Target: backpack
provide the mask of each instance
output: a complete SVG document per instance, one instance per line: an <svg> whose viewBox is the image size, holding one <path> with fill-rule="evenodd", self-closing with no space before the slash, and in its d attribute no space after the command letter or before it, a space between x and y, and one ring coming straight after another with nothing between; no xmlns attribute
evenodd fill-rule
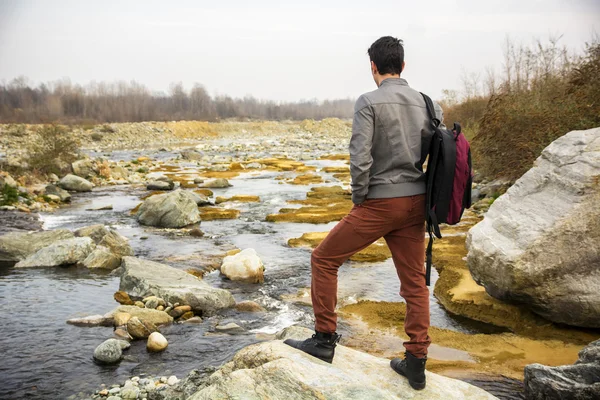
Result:
<svg viewBox="0 0 600 400"><path fill-rule="evenodd" d="M429 144L423 151L428 153L428 165L426 171L426 219L429 241L426 252L426 286L430 285L433 237L442 238L439 226L442 223L453 225L459 223L465 209L471 206L472 167L470 147L469 143L462 132L460 124L455 122L452 130L440 128L441 121L436 117L432 100L426 95L421 93L425 101L431 124L433 135Z"/></svg>

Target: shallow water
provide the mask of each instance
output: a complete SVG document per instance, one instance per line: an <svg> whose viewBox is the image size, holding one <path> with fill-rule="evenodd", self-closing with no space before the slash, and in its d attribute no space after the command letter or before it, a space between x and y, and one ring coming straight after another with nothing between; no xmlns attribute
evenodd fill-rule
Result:
<svg viewBox="0 0 600 400"><path fill-rule="evenodd" d="M92 360L94 348L112 335L112 327L83 328L65 324L66 319L93 314L103 314L117 306L112 296L119 286L119 279L109 274L98 274L75 268L0 270L0 342L3 358L0 368L3 384L0 390L0 398L64 398L79 392L91 393L102 384L120 383L132 375L176 375L181 378L192 369L207 366L217 367L232 357L237 350L259 340L256 333L273 333L294 323L313 325L312 310L304 305L282 300L282 295L293 295L310 285L310 249L287 247L287 240L307 232L329 230L336 224L267 223L264 216L289 206L286 201L292 199L304 199L311 186L281 184L273 178L283 173L271 172L248 172L230 180L232 188L213 189L215 196L260 195L261 203L224 203L223 207L232 207L242 210L239 219L201 222L204 238L180 237L156 229L140 226L129 213L147 192L144 188L125 186L100 187L89 193L74 195L70 206L42 216L46 229L66 228L71 229L98 223L110 226L129 238L136 256L163 262L181 269L205 269L211 257L221 257L228 249L253 247L258 253L266 266L264 285L245 284L222 279L217 271L206 274L204 279L212 285L230 290L237 301L254 300L266 307L268 313L241 313L231 310L198 324L176 324L160 329L170 342L167 350L158 354L147 354L144 341L134 342L119 366L109 367L96 365ZM349 262L339 269L339 304L365 299L385 301L402 301L395 269L391 260L372 264ZM482 332L489 328L454 319L440 307L431 293L431 325L463 332ZM247 333L235 335L207 335L219 321L224 322L234 321L246 329ZM316 160L305 163L319 167L346 165L341 161ZM112 153L111 159L129 159L145 154L124 151ZM85 210L110 204L113 210L95 211ZM340 184L329 174L321 173L329 182L324 185ZM158 152L160 159L174 158L174 153ZM432 288L438 276L434 269L432 276Z"/></svg>

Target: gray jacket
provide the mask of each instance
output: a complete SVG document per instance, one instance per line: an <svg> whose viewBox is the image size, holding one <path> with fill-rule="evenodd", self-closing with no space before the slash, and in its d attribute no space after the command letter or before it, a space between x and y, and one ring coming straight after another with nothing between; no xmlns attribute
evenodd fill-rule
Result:
<svg viewBox="0 0 600 400"><path fill-rule="evenodd" d="M383 81L377 90L361 95L356 103L349 149L352 194L352 202L359 205L367 198L383 198L402 197L426 193L425 177L422 168L426 155L426 151L422 152L422 141L429 143L432 133L424 99L419 92L409 87L405 79L399 78L388 78ZM436 115L441 121L443 117L441 108L436 104Z"/></svg>

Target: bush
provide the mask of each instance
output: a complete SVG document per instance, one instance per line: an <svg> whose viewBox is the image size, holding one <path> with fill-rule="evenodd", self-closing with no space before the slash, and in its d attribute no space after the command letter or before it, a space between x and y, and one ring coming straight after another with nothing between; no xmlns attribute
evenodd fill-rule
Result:
<svg viewBox="0 0 600 400"><path fill-rule="evenodd" d="M18 202L19 193L18 192L17 188L8 185L4 185L0 191L0 206L5 206L14 204Z"/></svg>
<svg viewBox="0 0 600 400"><path fill-rule="evenodd" d="M547 47L539 45L536 49L526 49L533 70L524 72L520 80L514 81L520 71L513 71L513 81L505 82L500 92L491 98L486 108L477 133L472 142L472 146L475 166L483 176L489 179L504 178L516 180L532 167L533 163L545 147L558 138L573 130L589 129L600 125L600 43L597 41L587 46L585 56L579 59L560 58L566 54L558 50L554 43ZM548 67L548 59L554 60L555 65Z"/></svg>
<svg viewBox="0 0 600 400"><path fill-rule="evenodd" d="M51 173L60 174L74 161L78 159L79 155L79 142L74 136L66 127L59 125L45 125L37 129L36 136L32 139L27 147L27 151L29 158L29 165L34 169L44 173Z"/></svg>

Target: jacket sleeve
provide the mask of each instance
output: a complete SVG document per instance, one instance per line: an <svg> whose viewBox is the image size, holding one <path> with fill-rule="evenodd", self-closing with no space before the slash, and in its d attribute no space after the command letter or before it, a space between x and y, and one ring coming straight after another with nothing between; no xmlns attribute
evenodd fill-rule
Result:
<svg viewBox="0 0 600 400"><path fill-rule="evenodd" d="M366 199L369 187L370 171L373 161L371 152L374 127L374 111L372 106L368 99L363 95L356 101L352 127L352 134L349 147L350 157L350 170L352 181L351 185L352 191L352 200L354 204L361 204Z"/></svg>

